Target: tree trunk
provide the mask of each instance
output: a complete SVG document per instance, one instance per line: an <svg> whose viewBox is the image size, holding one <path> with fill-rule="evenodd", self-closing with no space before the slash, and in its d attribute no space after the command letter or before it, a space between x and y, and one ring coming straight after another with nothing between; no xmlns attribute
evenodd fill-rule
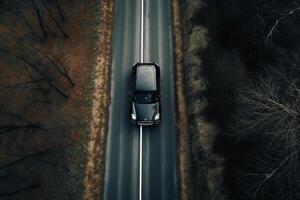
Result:
<svg viewBox="0 0 300 200"><path fill-rule="evenodd" d="M32 0L32 3L36 13L39 23L41 29L43 34L43 38L46 39L47 39L48 35L48 31L47 33L46 29L44 25L44 22L39 9L35 1L36 0Z"/></svg>
<svg viewBox="0 0 300 200"><path fill-rule="evenodd" d="M53 20L58 28L65 38L68 38L69 37L63 29L59 23L56 19L51 11L48 7L44 0L41 0L41 2L49 14L50 16Z"/></svg>
<svg viewBox="0 0 300 200"><path fill-rule="evenodd" d="M65 18L62 11L60 4L58 0L54 0L56 1L56 6L60 16L62 22L63 20L64 22Z"/></svg>

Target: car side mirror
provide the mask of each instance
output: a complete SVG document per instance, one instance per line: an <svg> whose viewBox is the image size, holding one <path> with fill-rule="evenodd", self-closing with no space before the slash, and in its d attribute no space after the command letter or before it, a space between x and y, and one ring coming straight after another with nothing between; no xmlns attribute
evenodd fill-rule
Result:
<svg viewBox="0 0 300 200"><path fill-rule="evenodd" d="M131 99L133 95L131 91L129 91L129 96Z"/></svg>

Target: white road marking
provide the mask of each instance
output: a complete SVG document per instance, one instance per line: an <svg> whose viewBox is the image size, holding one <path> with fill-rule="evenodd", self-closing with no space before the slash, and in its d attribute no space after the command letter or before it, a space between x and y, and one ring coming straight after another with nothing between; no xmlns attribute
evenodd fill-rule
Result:
<svg viewBox="0 0 300 200"><path fill-rule="evenodd" d="M142 148L143 150L142 146L143 140L142 141L143 137L142 126L140 126L140 142L139 146L140 144L139 160L139 200L142 200L142 163L143 165L142 160Z"/></svg>
<svg viewBox="0 0 300 200"><path fill-rule="evenodd" d="M139 200L142 200L142 163L143 165L142 160L143 140L143 137L142 126L140 126L140 135L139 152ZM141 37L140 58L140 62L143 62L144 60L144 0L141 0L141 33Z"/></svg>
<svg viewBox="0 0 300 200"><path fill-rule="evenodd" d="M140 58L140 62L143 62L144 60L144 52L143 54L144 46L144 0L141 0L141 43L140 54L141 52Z"/></svg>

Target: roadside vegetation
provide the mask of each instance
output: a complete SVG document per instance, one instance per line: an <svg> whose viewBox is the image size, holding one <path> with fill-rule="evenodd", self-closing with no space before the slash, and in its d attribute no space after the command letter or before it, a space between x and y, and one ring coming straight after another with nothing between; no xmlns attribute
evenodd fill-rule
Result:
<svg viewBox="0 0 300 200"><path fill-rule="evenodd" d="M205 199L209 200L214 199L218 200L227 199L227 196L223 181L224 173L224 161L223 157L216 153L214 149L215 140L218 132L218 128L215 122L207 117L207 112L210 108L207 95L208 87L208 83L206 78L204 75L204 67L200 56L205 52L210 41L208 34L208 30L196 21L200 14L200 10L203 2L191 0L189 1L181 1L183 10L182 11L183 27L182 31L183 39L183 65L186 100L188 120L188 129L189 135L191 160L190 167L190 178L191 185L188 199Z"/></svg>
<svg viewBox="0 0 300 200"><path fill-rule="evenodd" d="M99 14L95 5L99 2L70 0L63 1L53 0L0 0L0 199L80 199L83 192L83 184L85 168L86 144L88 139L91 104L91 96L93 85L91 81L91 73L95 61L94 44L98 33L94 27L98 21L95 16Z"/></svg>
<svg viewBox="0 0 300 200"><path fill-rule="evenodd" d="M300 68L299 64L300 44L300 7L299 2L294 0L282 1L277 0L267 1L245 1L232 0L226 1L209 0L195 1L182 1L183 8L185 55L184 63L187 97L190 116L190 130L193 161L192 166L192 171L195 175L193 193L195 199L200 199L210 193L209 187L203 187L208 179L197 179L209 176L206 170L213 166L221 166L216 168L221 170L224 163L224 173L219 173L213 183L219 186L214 188L218 190L215 194L224 194L223 185L228 189L229 199L266 199L279 200L300 199L299 151L300 117ZM220 161L220 155L225 158L225 162ZM210 164L210 159L218 161ZM196 120L201 128L197 129Z"/></svg>

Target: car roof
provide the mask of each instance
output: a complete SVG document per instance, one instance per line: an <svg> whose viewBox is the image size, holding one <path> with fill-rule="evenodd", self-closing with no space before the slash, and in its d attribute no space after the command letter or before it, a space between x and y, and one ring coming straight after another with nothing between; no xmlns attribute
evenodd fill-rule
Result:
<svg viewBox="0 0 300 200"><path fill-rule="evenodd" d="M136 82L136 90L143 91L153 91L157 90L156 77L156 71L155 66L149 65L141 65L137 67Z"/></svg>

